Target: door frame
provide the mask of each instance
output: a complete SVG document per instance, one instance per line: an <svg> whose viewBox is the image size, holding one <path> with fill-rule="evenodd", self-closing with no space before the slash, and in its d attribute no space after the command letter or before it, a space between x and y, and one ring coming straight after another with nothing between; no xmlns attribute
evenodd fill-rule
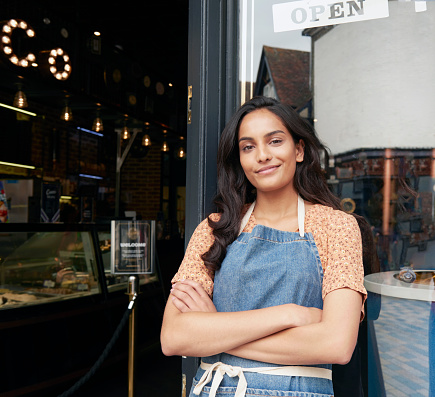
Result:
<svg viewBox="0 0 435 397"><path fill-rule="evenodd" d="M194 230L203 219L215 210L212 201L216 192L217 180L216 160L218 144L221 132L236 109L239 95L238 60L238 21L239 13L237 0L189 0L188 64L188 94L191 86L191 98L187 98L188 123L187 128L186 189L186 202L185 249ZM182 396L188 395L195 374L199 364L199 358L182 357Z"/></svg>

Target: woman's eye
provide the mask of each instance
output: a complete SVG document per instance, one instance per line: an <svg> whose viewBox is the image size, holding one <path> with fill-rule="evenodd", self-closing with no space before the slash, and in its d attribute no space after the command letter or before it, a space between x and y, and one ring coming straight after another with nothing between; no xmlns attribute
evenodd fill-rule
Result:
<svg viewBox="0 0 435 397"><path fill-rule="evenodd" d="M280 144L282 141L282 139L280 139L276 138L278 139L274 139L269 143L274 144Z"/></svg>
<svg viewBox="0 0 435 397"><path fill-rule="evenodd" d="M247 145L243 147L242 150L243 151L248 151L253 149L253 145Z"/></svg>

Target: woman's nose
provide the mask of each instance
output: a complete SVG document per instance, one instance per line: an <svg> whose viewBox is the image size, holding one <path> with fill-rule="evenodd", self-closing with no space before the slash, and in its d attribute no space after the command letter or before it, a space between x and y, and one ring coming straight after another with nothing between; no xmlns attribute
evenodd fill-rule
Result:
<svg viewBox="0 0 435 397"><path fill-rule="evenodd" d="M258 147L257 156L257 161L260 162L265 162L270 160L272 156L271 155L270 151L269 151L267 146L260 146Z"/></svg>

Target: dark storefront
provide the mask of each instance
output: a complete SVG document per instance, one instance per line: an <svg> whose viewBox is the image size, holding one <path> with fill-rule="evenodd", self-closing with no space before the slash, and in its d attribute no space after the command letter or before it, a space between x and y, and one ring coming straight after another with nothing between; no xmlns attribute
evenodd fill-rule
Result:
<svg viewBox="0 0 435 397"><path fill-rule="evenodd" d="M122 10L104 11L100 5L77 2L67 5L50 2L3 2L1 11L0 78L0 118L1 122L0 169L1 208L0 241L0 355L2 359L0 382L0 396L32 395L38 392L46 396L62 392L87 373L111 342L113 347L101 366L126 365L129 329L126 315L129 299L126 295L128 276L111 272L111 220L154 220L156 227L156 266L153 274L139 275L140 291L137 302L137 353L158 349L160 325L170 279L183 255L184 239L186 172L186 116L185 108L187 69L187 1L174 2L169 10L162 5L147 5L147 13L135 16L136 8L126 4Z"/></svg>

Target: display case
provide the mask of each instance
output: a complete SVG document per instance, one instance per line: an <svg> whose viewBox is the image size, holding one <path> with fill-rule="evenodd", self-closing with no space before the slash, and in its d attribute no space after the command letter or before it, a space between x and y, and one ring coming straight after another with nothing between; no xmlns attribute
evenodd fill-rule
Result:
<svg viewBox="0 0 435 397"><path fill-rule="evenodd" d="M99 293L101 289L98 280L98 272L96 266L95 252L90 231L51 231L47 232L19 232L3 233L1 237L0 288L0 309L14 308L18 305L38 304L49 302L61 298L72 298L85 294Z"/></svg>
<svg viewBox="0 0 435 397"><path fill-rule="evenodd" d="M57 387L60 392L85 373L99 357L110 340L128 308L127 286L129 275L112 274L110 268L110 257L111 239L110 225L84 224L0 224L0 358L0 396L43 395L47 395L47 388ZM138 349L144 349L148 346L157 343L165 301L164 290L161 281L159 266L155 266L156 272L152 274L139 275L140 292L137 301L138 334L137 341ZM128 325L120 335L119 340L104 365L127 358L128 347Z"/></svg>

